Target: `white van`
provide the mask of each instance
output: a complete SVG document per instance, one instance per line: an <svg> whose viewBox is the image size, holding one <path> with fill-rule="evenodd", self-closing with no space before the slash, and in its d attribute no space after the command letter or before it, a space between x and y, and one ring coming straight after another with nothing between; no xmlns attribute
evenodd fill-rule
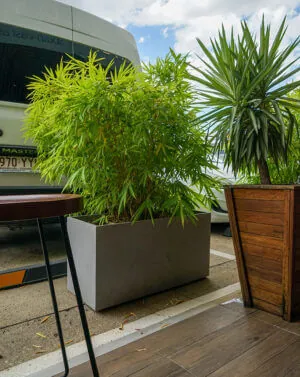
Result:
<svg viewBox="0 0 300 377"><path fill-rule="evenodd" d="M211 212L211 223L229 223L229 219L227 206L226 202L225 193L223 189L219 191L219 190L213 188L212 190L215 197L215 204L213 204L210 210L202 206L198 207L197 209L204 212ZM222 150L217 158L217 156L213 159L217 170L207 170L206 173L211 176L220 180L223 185L234 184L236 183L236 177L235 177L231 167L224 167L224 162L225 154ZM194 188L196 191L198 189Z"/></svg>
<svg viewBox="0 0 300 377"><path fill-rule="evenodd" d="M136 43L132 35L128 32L100 18L70 6L51 0L1 0L0 5L0 194L29 193L60 191L61 187L47 186L41 179L39 174L32 171L36 156L36 148L30 144L25 145L21 130L25 111L28 102L26 85L32 75L41 75L45 66L54 67L66 53L82 60L86 59L91 48L97 51L99 56L105 59L103 64L107 63L114 59L115 66L122 64L124 60L135 65L140 64Z"/></svg>
<svg viewBox="0 0 300 377"><path fill-rule="evenodd" d="M224 189L220 191L213 189L214 194L216 198L216 203L212 206L211 211L211 223L229 223L229 219L227 206ZM224 152L221 152L214 162L218 170L210 171L210 175L214 177L222 180L223 184L236 184L236 179L232 170L231 167L227 168L224 167L224 160L225 156Z"/></svg>

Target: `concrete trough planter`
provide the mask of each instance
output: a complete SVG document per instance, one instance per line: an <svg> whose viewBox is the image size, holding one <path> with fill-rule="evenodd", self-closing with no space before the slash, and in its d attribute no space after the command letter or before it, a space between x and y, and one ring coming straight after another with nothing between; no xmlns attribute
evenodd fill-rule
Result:
<svg viewBox="0 0 300 377"><path fill-rule="evenodd" d="M150 220L140 221L134 224L126 223L100 226L88 222L86 218L68 218L67 224L69 236L84 302L95 311L100 310L191 282L209 276L210 224L210 214L200 213L197 216L198 220L196 224L187 222L183 230L179 221L175 221L169 227L167 218L156 220L154 227ZM73 292L70 276L68 270L68 289Z"/></svg>

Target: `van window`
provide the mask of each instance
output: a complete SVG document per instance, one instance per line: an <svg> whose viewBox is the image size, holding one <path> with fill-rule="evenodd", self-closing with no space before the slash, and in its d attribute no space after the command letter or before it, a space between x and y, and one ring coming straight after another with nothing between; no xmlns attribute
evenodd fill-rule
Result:
<svg viewBox="0 0 300 377"><path fill-rule="evenodd" d="M28 103L27 95L28 95L27 85L31 76L35 75L40 76L45 70L45 66L54 68L60 61L62 57L66 58L66 53L70 55L74 54L75 57L81 60L85 60L90 51L91 47L78 43L72 43L71 41L35 31L1 23L0 24L0 101L5 101L23 103ZM118 56L102 51L98 51L99 57L105 57L104 64L114 58L116 68L125 60Z"/></svg>
<svg viewBox="0 0 300 377"><path fill-rule="evenodd" d="M60 61L63 54L59 52L52 51L34 47L24 46L9 44L0 44L0 100L5 101L24 103L28 103L27 96L28 92L26 86L29 82L29 77L36 75L41 75L45 66L49 67L53 67Z"/></svg>

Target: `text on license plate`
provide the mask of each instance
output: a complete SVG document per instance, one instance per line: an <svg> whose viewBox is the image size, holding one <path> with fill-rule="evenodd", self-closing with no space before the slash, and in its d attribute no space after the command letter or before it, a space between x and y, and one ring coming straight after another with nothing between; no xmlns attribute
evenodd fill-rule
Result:
<svg viewBox="0 0 300 377"><path fill-rule="evenodd" d="M36 158L30 157L18 157L4 156L0 156L0 169L22 170L27 170L32 169L36 161Z"/></svg>

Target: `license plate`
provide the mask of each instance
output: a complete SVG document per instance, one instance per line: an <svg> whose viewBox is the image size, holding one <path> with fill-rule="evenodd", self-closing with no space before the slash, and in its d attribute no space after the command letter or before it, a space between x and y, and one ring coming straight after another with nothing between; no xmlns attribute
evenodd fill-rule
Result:
<svg viewBox="0 0 300 377"><path fill-rule="evenodd" d="M30 157L20 157L4 156L0 156L0 170L9 171L31 171L36 161L36 158Z"/></svg>

